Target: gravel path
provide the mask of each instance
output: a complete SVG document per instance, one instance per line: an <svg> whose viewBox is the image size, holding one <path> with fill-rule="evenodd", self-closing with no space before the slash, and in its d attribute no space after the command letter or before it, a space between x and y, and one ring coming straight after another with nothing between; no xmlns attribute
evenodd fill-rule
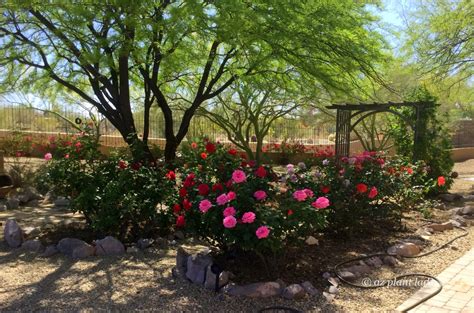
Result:
<svg viewBox="0 0 474 313"><path fill-rule="evenodd" d="M175 246L168 249L150 249L135 255L128 254L122 257L91 258L86 260L74 261L62 256L43 259L32 253L26 253L20 249L10 250L3 241L3 232L0 239L0 311L118 311L147 310L169 312L256 312L261 308L272 305L282 305L291 306L306 312L361 312L391 310L395 308L415 292L415 288L395 288L359 289L341 286L340 293L332 303L327 303L320 297L307 298L297 302L280 299L240 299L216 294L172 278L171 273L175 258ZM474 230L471 226L469 235L456 241L451 247L419 259L407 260L392 273L379 273L384 277L410 272L420 272L436 275L471 248L474 243ZM474 177L474 173L469 173L474 167L474 162L471 160L455 166L461 175L456 181L454 191L469 193L474 184L465 178ZM458 234L460 230L453 230L432 236L432 243L428 250L441 244ZM447 212L437 212L436 217L441 218ZM323 278L308 276L308 280L318 280ZM6 216L1 215L0 223L4 223Z"/></svg>

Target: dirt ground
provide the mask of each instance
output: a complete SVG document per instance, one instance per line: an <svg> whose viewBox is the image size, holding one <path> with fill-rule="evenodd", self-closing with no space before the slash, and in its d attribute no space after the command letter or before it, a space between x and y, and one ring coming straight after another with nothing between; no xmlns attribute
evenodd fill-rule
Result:
<svg viewBox="0 0 474 313"><path fill-rule="evenodd" d="M172 277L171 270L175 263L176 244L165 248L154 247L135 254L129 254L119 257L92 257L88 259L76 261L60 255L45 259L33 253L28 253L20 249L11 249L3 242L3 232L0 236L0 311L120 311L143 310L171 312L255 312L267 306L278 305L290 306L305 312L359 312L393 310L416 290L411 288L394 288L360 289L343 286L333 302L328 303L320 296L311 297L298 301L290 301L277 298L267 299L246 299L227 296L211 292ZM474 232L471 226L468 236L458 240L448 248L419 259L407 260L391 274L395 275L408 272L419 272L436 275L473 246L474 242ZM1 229L7 218L16 217L22 227L48 224L81 223L81 216L48 208L27 208L16 211L0 212ZM332 247L341 253L334 252L337 257L327 259L326 265L311 272L321 274L342 259L362 253L370 253L374 246L385 248L391 241L404 237L398 232L395 237L364 239L356 246L341 245ZM474 159L456 164L455 169L460 175L455 181L452 191L470 195L474 190ZM453 230L431 236L431 242L426 249L430 250L459 234L461 230ZM407 215L404 222L408 229L402 234L407 237L412 236L416 225L422 223L418 215ZM300 279L309 280L320 289L326 284L321 275L312 275L307 277L303 274ZM447 211L436 210L433 218L441 220L446 219L448 215ZM307 248L316 250L312 255L318 255L329 243L320 242L320 246L314 246ZM299 261L319 264L316 256L314 260L303 258ZM283 271L299 271L296 261L294 266ZM187 248L199 249L199 246L192 245ZM302 281L287 281L287 283L298 283ZM285 277L295 276L282 273ZM461 204L456 202L453 207Z"/></svg>

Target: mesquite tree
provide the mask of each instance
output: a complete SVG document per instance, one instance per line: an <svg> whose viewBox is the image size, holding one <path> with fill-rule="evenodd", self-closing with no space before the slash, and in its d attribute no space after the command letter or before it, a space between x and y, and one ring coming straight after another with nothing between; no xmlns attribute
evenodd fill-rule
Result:
<svg viewBox="0 0 474 313"><path fill-rule="evenodd" d="M174 159L177 147L185 137L191 121L197 110L204 102L214 99L242 77L285 72L289 66L304 77L328 88L341 89L363 77L377 78L374 65L384 57L381 51L381 36L370 28L373 19L362 2L347 0L305 1L231 0L209 1L138 0L131 3L127 1L86 3L51 2L33 5L23 2L3 6L0 18L0 65L4 74L4 83L15 84L16 88L40 91L46 88L66 88L97 108L117 129L129 145L135 158L152 157L147 145L151 106L156 104L163 112L166 142L165 156L168 161ZM138 136L132 112L131 90L140 91L144 115L144 130L142 140ZM181 122L176 121L176 111L184 112Z"/></svg>

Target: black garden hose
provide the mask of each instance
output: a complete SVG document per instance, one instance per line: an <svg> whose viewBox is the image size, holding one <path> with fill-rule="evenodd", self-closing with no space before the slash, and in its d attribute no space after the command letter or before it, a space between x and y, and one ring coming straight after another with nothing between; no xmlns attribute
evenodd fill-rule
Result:
<svg viewBox="0 0 474 313"><path fill-rule="evenodd" d="M395 281L410 277L425 277L437 282L439 286L436 291L416 302L404 310L403 312L407 312L422 303L433 297L442 291L443 286L440 280L433 276L421 273L411 273L397 276L390 280L384 280L381 284L373 285L368 285L370 286L354 283L349 281L340 276L338 268L346 264L374 257L395 256L395 254L383 253L376 253L374 254L367 255L340 262L334 266L334 271L336 275L340 280L342 282L350 286L358 288L373 289L386 286L391 281ZM418 258L426 256L438 251L444 248L456 240L468 235L468 231L462 227L455 227L464 231L464 233L453 238L442 245L430 251L414 256L407 256L403 258ZM282 306L271 306L259 310L258 313L263 312L280 311L292 313L301 313L302 311L290 307Z"/></svg>
<svg viewBox="0 0 474 313"><path fill-rule="evenodd" d="M392 281L396 281L408 277L424 277L429 278L437 282L439 286L436 291L421 299L410 306L402 312L406 312L410 310L438 294L442 290L443 286L441 282L437 278L433 276L421 273L411 273L398 276L395 277L391 280L384 280L381 284L371 285L366 285L354 283L342 278L338 270L339 267L346 264L374 257L395 256L397 254L381 253L376 253L348 260L341 262L334 266L334 272L341 282L353 287L369 289L373 289L386 286ZM403 258L411 258L411 259L423 257L431 254L440 250L444 248L456 240L463 237L467 236L468 232L465 228L461 227L455 227L462 230L464 230L463 234L457 236L438 247L425 253L413 256L406 256Z"/></svg>

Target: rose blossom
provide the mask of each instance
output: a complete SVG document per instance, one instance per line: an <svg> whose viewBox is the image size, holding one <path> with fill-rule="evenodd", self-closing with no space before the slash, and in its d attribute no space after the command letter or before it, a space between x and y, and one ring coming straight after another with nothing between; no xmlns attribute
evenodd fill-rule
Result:
<svg viewBox="0 0 474 313"><path fill-rule="evenodd" d="M229 202L228 196L226 194L222 194L220 195L216 198L216 201L218 205L223 205L227 203L228 202Z"/></svg>
<svg viewBox="0 0 474 313"><path fill-rule="evenodd" d="M294 172L294 165L292 164L288 164L286 167L288 175L289 174L293 174Z"/></svg>
<svg viewBox="0 0 474 313"><path fill-rule="evenodd" d="M311 198L312 196L313 198L314 194L312 190L308 189L307 189L302 190L306 193L307 197Z"/></svg>
<svg viewBox="0 0 474 313"><path fill-rule="evenodd" d="M202 213L206 213L212 206L212 204L209 200L206 199L202 200L199 204L199 208Z"/></svg>
<svg viewBox="0 0 474 313"><path fill-rule="evenodd" d="M241 183L245 181L246 181L246 177L245 173L241 170L235 170L232 175L232 180L236 183Z"/></svg>
<svg viewBox="0 0 474 313"><path fill-rule="evenodd" d="M267 172L263 166L259 166L255 173L256 176L260 178L262 178L266 177L267 173Z"/></svg>
<svg viewBox="0 0 474 313"><path fill-rule="evenodd" d="M47 161L51 160L52 158L52 154L51 153L47 153L44 155L44 159Z"/></svg>
<svg viewBox="0 0 474 313"><path fill-rule="evenodd" d="M228 201L232 201L232 200L236 199L236 193L232 191L229 191L227 194Z"/></svg>
<svg viewBox="0 0 474 313"><path fill-rule="evenodd" d="M360 183L356 185L357 192L359 193L363 193L367 192L368 187L366 187L368 186L362 183Z"/></svg>
<svg viewBox="0 0 474 313"><path fill-rule="evenodd" d="M236 218L233 216L228 216L223 219L223 224L225 228L234 228L236 226L237 222Z"/></svg>
<svg viewBox="0 0 474 313"><path fill-rule="evenodd" d="M305 201L307 197L307 195L305 191L303 190L298 190L293 193L293 196L297 201L302 202L300 201Z"/></svg>
<svg viewBox="0 0 474 313"><path fill-rule="evenodd" d="M259 190L255 192L253 196L254 196L256 200L261 201L259 200L264 200L267 196L266 192L262 190Z"/></svg>
<svg viewBox="0 0 474 313"><path fill-rule="evenodd" d="M235 208L230 206L230 207L225 208L223 211L224 218L225 217L229 216L233 216L237 213L236 212Z"/></svg>
<svg viewBox="0 0 474 313"><path fill-rule="evenodd" d="M328 159L324 159L322 162L322 165L327 166L329 164L329 160Z"/></svg>
<svg viewBox="0 0 474 313"><path fill-rule="evenodd" d="M311 205L314 207L318 209L322 209L327 208L330 204L329 200L325 197L318 197Z"/></svg>
<svg viewBox="0 0 474 313"><path fill-rule="evenodd" d="M251 212L247 212L243 214L242 218L242 222L245 223L252 223L254 222L256 217L255 213Z"/></svg>
<svg viewBox="0 0 474 313"><path fill-rule="evenodd" d="M378 191L376 187L372 187L369 192L368 197L368 198L372 199L376 197L378 193Z"/></svg>
<svg viewBox="0 0 474 313"><path fill-rule="evenodd" d="M185 226L185 217L181 215L177 217L176 222L176 227L180 228Z"/></svg>
<svg viewBox="0 0 474 313"><path fill-rule="evenodd" d="M198 194L204 196L208 195L209 191L210 191L210 187L206 184L200 184L198 187Z"/></svg>
<svg viewBox="0 0 474 313"><path fill-rule="evenodd" d="M437 183L439 187L440 185L440 187L445 185L446 181L444 177L443 176L439 176L437 179Z"/></svg>
<svg viewBox="0 0 474 313"><path fill-rule="evenodd" d="M266 226L260 226L256 231L256 235L258 238L259 239L267 238L270 232L270 229Z"/></svg>

